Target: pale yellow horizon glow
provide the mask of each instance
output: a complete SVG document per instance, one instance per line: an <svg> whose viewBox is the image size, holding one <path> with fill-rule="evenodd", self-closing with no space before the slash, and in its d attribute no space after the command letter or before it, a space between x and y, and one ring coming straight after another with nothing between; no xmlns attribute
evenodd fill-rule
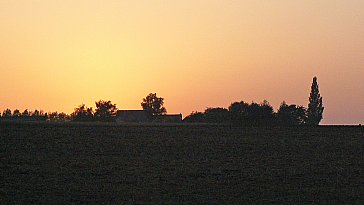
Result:
<svg viewBox="0 0 364 205"><path fill-rule="evenodd" d="M151 91L165 98L165 105L169 113L181 113L185 116L193 111L202 111L207 107L228 107L233 101L260 102L266 99L277 109L283 100L289 103L307 106L312 77L317 76L325 108L323 124L353 124L364 123L364 12L364 0L322 0L310 1L288 0L278 1L234 0L230 1L216 0L186 0L182 1L164 0L103 1L99 0L0 0L0 109L41 109L47 112L56 111L71 113L75 107L83 103L93 108L96 100L110 100L121 109L140 109L140 101Z"/></svg>

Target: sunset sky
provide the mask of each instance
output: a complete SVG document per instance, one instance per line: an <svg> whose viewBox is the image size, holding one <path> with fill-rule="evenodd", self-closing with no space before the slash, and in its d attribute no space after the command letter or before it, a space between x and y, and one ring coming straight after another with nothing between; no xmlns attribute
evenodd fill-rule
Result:
<svg viewBox="0 0 364 205"><path fill-rule="evenodd" d="M149 92L156 92L158 96L164 97L168 113L181 113L185 116L192 111L202 111L207 107L228 107L232 101L260 102L266 99L276 110L284 99L289 104L307 105L312 78L317 76L325 108L323 124L364 124L364 0L280 0L276 1L240 0L96 0L0 0L0 110L7 108L70 112L81 103L94 107L94 102L99 99L110 100L118 105L118 109L141 109L140 102Z"/></svg>

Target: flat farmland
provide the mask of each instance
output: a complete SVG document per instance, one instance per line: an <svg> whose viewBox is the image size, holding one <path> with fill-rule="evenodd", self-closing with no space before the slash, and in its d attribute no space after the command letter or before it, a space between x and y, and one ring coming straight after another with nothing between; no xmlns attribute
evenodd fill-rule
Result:
<svg viewBox="0 0 364 205"><path fill-rule="evenodd" d="M363 162L364 156L364 127L355 127L333 126L310 128L302 127L280 128L242 128L213 125L128 125L88 123L83 124L67 123L62 124L44 123L26 123L0 122L0 204L157 204L161 203L178 204L203 203L207 204L276 203L292 203L364 204Z"/></svg>

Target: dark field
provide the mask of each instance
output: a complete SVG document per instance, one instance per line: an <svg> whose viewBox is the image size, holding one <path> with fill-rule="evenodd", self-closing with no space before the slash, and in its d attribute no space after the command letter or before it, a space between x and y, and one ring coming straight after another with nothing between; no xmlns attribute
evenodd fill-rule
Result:
<svg viewBox="0 0 364 205"><path fill-rule="evenodd" d="M206 203L210 204L273 203L295 203L363 204L364 200L363 151L364 127L273 128L236 128L208 125L168 125L163 126L100 124L2 123L0 125L0 204L26 203L41 204L78 204L103 203L107 204L162 203Z"/></svg>

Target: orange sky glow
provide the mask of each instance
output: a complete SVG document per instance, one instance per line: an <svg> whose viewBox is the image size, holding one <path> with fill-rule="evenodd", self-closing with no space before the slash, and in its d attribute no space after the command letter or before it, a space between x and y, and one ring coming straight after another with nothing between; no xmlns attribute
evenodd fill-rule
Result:
<svg viewBox="0 0 364 205"><path fill-rule="evenodd" d="M99 0L0 0L0 109L41 109L45 111L60 111L71 113L75 107L83 103L93 107L96 100L110 100L118 105L118 109L141 109L140 102L149 92L156 92L158 96L164 97L168 113L181 113L185 116L193 111L202 111L207 107L228 107L233 101L262 102L265 98L276 110L284 99L289 104L307 105L312 77L317 76L325 108L323 124L364 124L364 0L318 0L314 1L288 0L277 1L235 0L118 0L103 1Z"/></svg>

